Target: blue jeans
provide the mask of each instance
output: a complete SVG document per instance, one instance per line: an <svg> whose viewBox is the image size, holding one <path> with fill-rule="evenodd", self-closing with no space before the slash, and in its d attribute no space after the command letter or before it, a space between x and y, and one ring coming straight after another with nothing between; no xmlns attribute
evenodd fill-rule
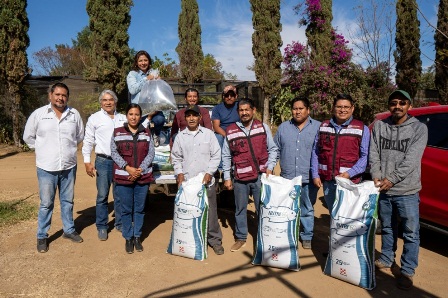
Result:
<svg viewBox="0 0 448 298"><path fill-rule="evenodd" d="M223 145L224 141L224 137L222 135L215 133L215 135L217 139L221 149L222 150ZM221 160L219 165L218 168L219 171L222 171L222 158L221 156Z"/></svg>
<svg viewBox="0 0 448 298"><path fill-rule="evenodd" d="M234 180L234 192L236 209L235 214L236 227L235 228L235 236L236 240L246 240L248 232L247 215L247 208L249 197L249 195L252 195L254 200L257 215L259 211L259 207L261 192L261 185L260 174L257 180L249 181L244 181Z"/></svg>
<svg viewBox="0 0 448 298"><path fill-rule="evenodd" d="M162 111L158 111L157 113L152 116L151 121L154 125L154 127L152 130L153 134L157 136L160 136L160 134L164 126L166 120L164 115ZM147 119L147 115L146 115L141 118L140 123L142 123ZM149 123L148 126L149 128Z"/></svg>
<svg viewBox="0 0 448 298"><path fill-rule="evenodd" d="M413 276L418 265L418 259L420 239L419 234L419 204L420 200L418 192L417 194L402 196L392 196L384 194L380 194L378 203L379 209L378 215L382 225L382 242L380 259L386 266L391 266L395 259L395 253L397 248L398 224L397 215L401 220L401 224L403 228L403 236L404 246L401 258L401 272L409 276Z"/></svg>
<svg viewBox="0 0 448 298"><path fill-rule="evenodd" d="M301 211L300 216L300 222L302 226L302 232L300 232L300 237L302 240L312 240L313 236L314 220L314 205L316 201L318 189L314 185L312 182L310 183L306 183L302 184L300 200L300 207Z"/></svg>
<svg viewBox="0 0 448 298"><path fill-rule="evenodd" d="M113 176L113 167L114 161L100 156L96 156L95 163L95 168L97 172L96 183L97 190L96 207L96 225L98 230L103 229L107 230L108 214L108 197ZM115 223L116 228L117 227L121 226L121 209L119 200L119 196L115 196L115 191L113 187L114 197Z"/></svg>
<svg viewBox="0 0 448 298"><path fill-rule="evenodd" d="M334 203L335 201L336 191L337 185L335 180L330 180L332 181L323 181L323 185L324 199L330 214Z"/></svg>
<svg viewBox="0 0 448 298"><path fill-rule="evenodd" d="M154 134L159 137L162 130L165 123L165 117L162 111L158 111L153 117L152 115L151 122L155 123L154 124Z"/></svg>
<svg viewBox="0 0 448 298"><path fill-rule="evenodd" d="M76 166L70 169L59 171L46 171L37 167L37 173L39 188L40 203L38 215L38 222L37 239L44 239L48 237L48 232L50 228L54 206L54 202L56 193L56 189L59 189L59 195L63 228L64 233L69 234L73 233L75 229L73 217L74 187L77 167Z"/></svg>
<svg viewBox="0 0 448 298"><path fill-rule="evenodd" d="M121 218L122 220L122 235L126 240L130 240L133 237L140 237L142 232L142 227L144 222L144 218L145 212L144 213L146 198L147 194L149 185L147 184L143 184L133 183L135 184L128 185L116 184L115 188L118 196L120 197L122 210Z"/></svg>

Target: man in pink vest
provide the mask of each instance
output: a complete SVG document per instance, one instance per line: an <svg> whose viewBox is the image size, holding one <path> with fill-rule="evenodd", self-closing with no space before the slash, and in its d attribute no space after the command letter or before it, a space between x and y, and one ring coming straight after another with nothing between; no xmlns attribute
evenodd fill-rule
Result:
<svg viewBox="0 0 448 298"><path fill-rule="evenodd" d="M335 199L336 186L335 177L338 176L349 179L356 183L360 182L362 173L364 173L367 163L370 133L368 128L359 120L353 119L354 103L352 97L348 94L338 94L335 98L333 104L333 117L329 120L323 121L320 127L313 146L311 165L312 176L314 185L319 188L323 186L324 194L324 198L330 213Z"/></svg>
<svg viewBox="0 0 448 298"><path fill-rule="evenodd" d="M247 98L242 98L238 104L238 113L241 120L231 124L226 129L226 138L223 145L222 154L224 185L229 190L234 189L236 210L235 215L236 226L235 231L235 235L236 241L230 250L233 252L239 250L245 246L248 232L247 219L247 207L249 195L253 196L256 212L258 212L260 199L261 185L260 177L262 173L271 174L276 162L277 153L278 149L273 140L271 132L268 126L260 121L252 118L256 110L252 100ZM234 181L231 180L231 170L233 170L233 175Z"/></svg>

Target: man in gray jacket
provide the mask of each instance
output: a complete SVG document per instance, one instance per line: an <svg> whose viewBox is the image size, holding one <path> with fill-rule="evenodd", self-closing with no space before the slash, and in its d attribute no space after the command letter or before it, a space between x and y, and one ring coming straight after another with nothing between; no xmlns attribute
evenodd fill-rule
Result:
<svg viewBox="0 0 448 298"><path fill-rule="evenodd" d="M413 285L413 278L418 262L419 245L420 241L419 234L419 192L421 188L421 161L428 137L427 127L406 112L412 108L411 98L407 92L402 90L396 90L388 97L388 104L391 116L375 123L372 131L370 145L370 162L372 178L380 191L379 203L379 215L382 225L382 240L381 255L375 262L376 267L380 269L396 268L395 259L395 253L397 246L397 231L398 225L397 214L400 219L403 229L404 248L401 257L401 274L398 274L397 285L400 289L409 290Z"/></svg>

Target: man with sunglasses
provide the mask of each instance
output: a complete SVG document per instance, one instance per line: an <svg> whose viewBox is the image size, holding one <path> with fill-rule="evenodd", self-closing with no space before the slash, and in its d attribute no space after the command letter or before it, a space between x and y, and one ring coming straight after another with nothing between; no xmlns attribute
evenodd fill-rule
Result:
<svg viewBox="0 0 448 298"><path fill-rule="evenodd" d="M213 129L216 137L222 150L224 140L226 136L226 129L229 125L234 123L240 120L237 108L237 100L238 96L236 87L232 85L227 85L224 89L222 93L222 98L223 102L217 105L213 108L211 117ZM222 161L217 169L222 170Z"/></svg>
<svg viewBox="0 0 448 298"><path fill-rule="evenodd" d="M359 183L366 168L368 156L370 133L368 127L364 125L362 121L353 118L354 104L352 97L348 94L338 94L335 98L333 104L333 117L329 120L323 121L315 138L311 160L311 172L314 185L319 188L323 186L324 198L330 213L335 200L336 190L336 186L335 177L337 176L349 179L355 183Z"/></svg>
<svg viewBox="0 0 448 298"><path fill-rule="evenodd" d="M380 191L378 203L379 215L382 225L382 240L381 255L375 262L376 267L380 269L390 269L398 267L395 261L395 252L397 248L397 238L398 222L400 221L403 227L403 237L404 245L401 257L401 273L397 277L397 287L404 290L410 290L413 285L413 278L418 262L419 245L420 241L419 234L419 192L421 188L421 161L428 137L427 126L407 113L412 107L411 97L406 91L396 90L388 97L388 105L391 116L383 120L375 122L372 132L370 146L369 157L372 178Z"/></svg>

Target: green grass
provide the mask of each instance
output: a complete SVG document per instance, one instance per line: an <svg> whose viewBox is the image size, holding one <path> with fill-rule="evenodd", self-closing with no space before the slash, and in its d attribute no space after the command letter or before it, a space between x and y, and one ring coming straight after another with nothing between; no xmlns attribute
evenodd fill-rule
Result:
<svg viewBox="0 0 448 298"><path fill-rule="evenodd" d="M21 221L28 220L36 216L37 214L37 206L29 203L23 200L16 200L8 202L0 202L0 227L8 226L13 225Z"/></svg>

